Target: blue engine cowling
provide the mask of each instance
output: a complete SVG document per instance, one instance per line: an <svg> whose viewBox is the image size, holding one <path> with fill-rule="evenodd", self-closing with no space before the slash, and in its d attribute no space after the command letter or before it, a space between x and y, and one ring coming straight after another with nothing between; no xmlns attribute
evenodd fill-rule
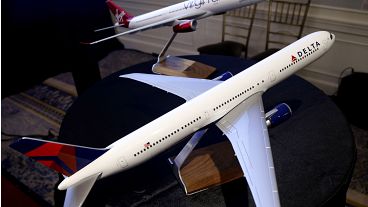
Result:
<svg viewBox="0 0 368 207"><path fill-rule="evenodd" d="M290 107L285 103L281 103L274 107L273 109L266 113L266 123L268 127L272 127L277 125L285 121L291 117L292 113L292 111Z"/></svg>
<svg viewBox="0 0 368 207"><path fill-rule="evenodd" d="M229 71L226 72L219 76L213 79L214 80L224 81L232 77L234 75Z"/></svg>

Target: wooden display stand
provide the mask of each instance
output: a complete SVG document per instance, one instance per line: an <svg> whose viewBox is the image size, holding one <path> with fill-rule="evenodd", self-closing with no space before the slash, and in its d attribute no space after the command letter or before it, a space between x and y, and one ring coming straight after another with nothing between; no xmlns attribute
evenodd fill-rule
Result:
<svg viewBox="0 0 368 207"><path fill-rule="evenodd" d="M243 173L239 164L235 156L231 145L229 141L226 141L219 143L195 150L191 153L184 164L180 170L180 173L183 187L184 187L187 194L193 194L200 191L207 189L211 187L223 184L234 180L243 177Z"/></svg>
<svg viewBox="0 0 368 207"><path fill-rule="evenodd" d="M178 180L184 189L186 194L188 195L205 190L213 186L217 186L236 179L243 177L243 173L231 145L229 141L225 141L201 148L195 149L196 146L207 130L206 128L195 133L192 137L176 157L169 158L169 161Z"/></svg>
<svg viewBox="0 0 368 207"><path fill-rule="evenodd" d="M163 61L156 63L152 68L153 73L162 74L173 76L189 77L194 78L206 78L216 70L214 67L198 62L186 59L173 56L167 56Z"/></svg>
<svg viewBox="0 0 368 207"><path fill-rule="evenodd" d="M152 71L157 74L161 74L173 76L189 77L194 78L206 78L216 70L216 68L202 63L186 59L173 56L164 56L167 50L178 33L174 33L164 47L160 53L158 57L157 63L152 66Z"/></svg>

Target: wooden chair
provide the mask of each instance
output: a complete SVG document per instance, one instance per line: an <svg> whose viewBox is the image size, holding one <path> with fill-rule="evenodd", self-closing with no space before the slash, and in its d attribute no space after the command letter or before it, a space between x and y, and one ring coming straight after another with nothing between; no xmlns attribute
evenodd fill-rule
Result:
<svg viewBox="0 0 368 207"><path fill-rule="evenodd" d="M208 54L221 55L243 57L247 57L247 50L252 28L256 10L257 4L252 5L240 8L226 12L223 16L222 39L220 43L208 45L198 48L198 52L201 54Z"/></svg>
<svg viewBox="0 0 368 207"><path fill-rule="evenodd" d="M283 47L291 43L300 38L301 38L311 1L311 0L302 1L292 0L269 0L268 11L268 16L266 38L265 52L263 52L252 58L253 59L261 60L277 51Z"/></svg>

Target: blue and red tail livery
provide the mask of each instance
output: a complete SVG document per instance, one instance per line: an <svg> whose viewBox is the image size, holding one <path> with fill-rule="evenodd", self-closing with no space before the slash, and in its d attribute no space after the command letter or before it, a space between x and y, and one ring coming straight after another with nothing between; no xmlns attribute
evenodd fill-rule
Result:
<svg viewBox="0 0 368 207"><path fill-rule="evenodd" d="M34 159L38 162L63 174L64 175L69 176L73 174L100 156L109 149L100 149L66 144L37 139L29 138L24 137L9 145L14 149L24 154L29 157Z"/></svg>

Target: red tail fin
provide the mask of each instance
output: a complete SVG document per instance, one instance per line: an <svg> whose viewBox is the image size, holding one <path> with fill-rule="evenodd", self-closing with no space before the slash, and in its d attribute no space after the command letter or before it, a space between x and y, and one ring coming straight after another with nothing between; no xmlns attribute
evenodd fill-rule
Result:
<svg viewBox="0 0 368 207"><path fill-rule="evenodd" d="M64 175L68 176L83 168L85 166L100 156L109 149L102 149L90 148L86 147L54 142L24 137L9 145L14 149L34 159L38 162L63 174Z"/></svg>
<svg viewBox="0 0 368 207"><path fill-rule="evenodd" d="M110 0L106 1L106 2L111 12L112 12L116 19L116 25L120 25L128 28L129 27L129 23L133 16L128 13L122 8L115 4L113 1Z"/></svg>

